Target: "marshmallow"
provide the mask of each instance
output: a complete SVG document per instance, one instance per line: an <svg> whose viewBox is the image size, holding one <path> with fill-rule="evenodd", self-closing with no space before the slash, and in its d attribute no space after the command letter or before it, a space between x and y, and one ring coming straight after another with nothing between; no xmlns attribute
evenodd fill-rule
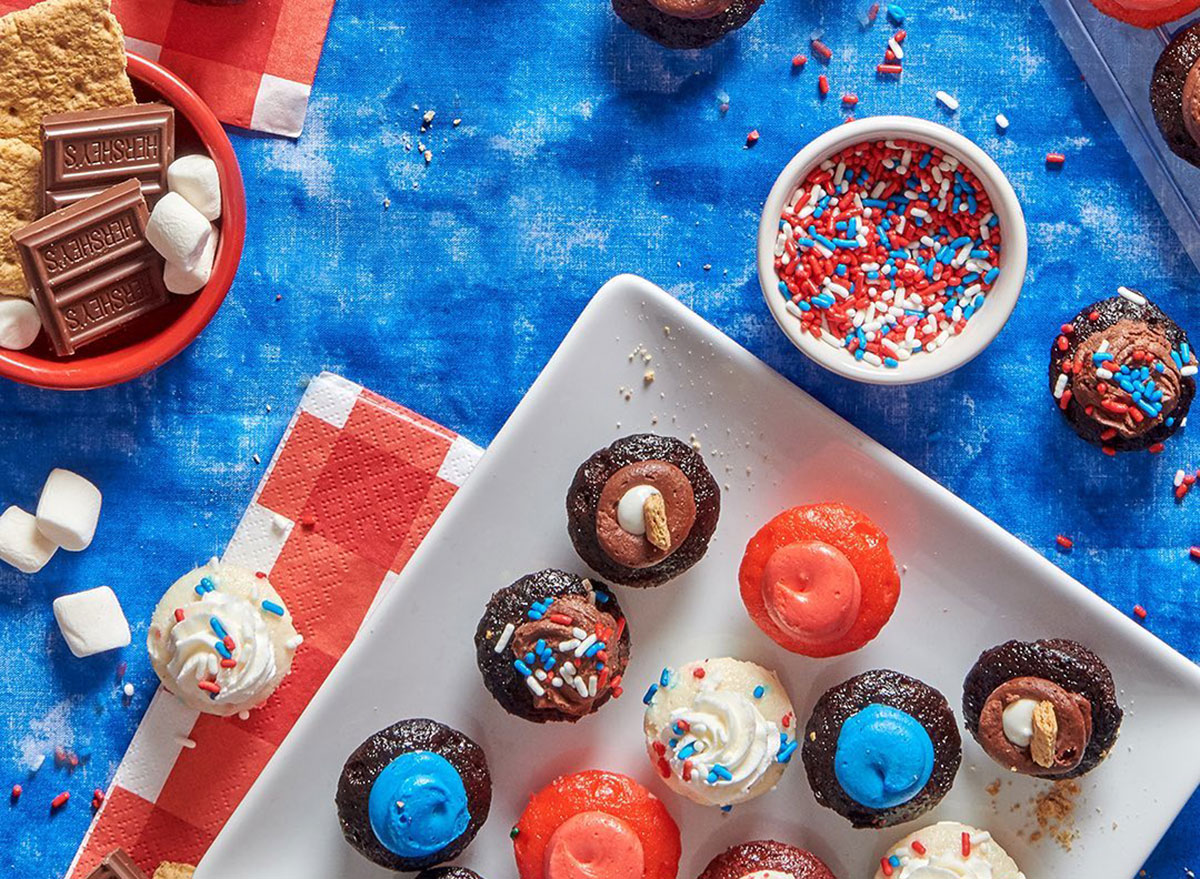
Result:
<svg viewBox="0 0 1200 879"><path fill-rule="evenodd" d="M102 499L100 490L86 479L70 471L57 468L51 471L42 490L36 512L36 524L39 531L56 545L70 551L84 550L92 541L99 517Z"/></svg>
<svg viewBox="0 0 1200 879"><path fill-rule="evenodd" d="M24 573L31 574L41 570L54 554L58 547L38 530L35 517L17 506L10 506L0 517L0 559Z"/></svg>
<svg viewBox="0 0 1200 879"><path fill-rule="evenodd" d="M212 233L211 224L198 210L177 193L169 192L158 201L151 214L146 229L146 239L167 261L190 267L196 263Z"/></svg>
<svg viewBox="0 0 1200 879"><path fill-rule="evenodd" d="M58 597L53 601L53 611L65 641L74 656L83 657L129 645L131 641L131 632L118 600L112 589L106 585L93 589Z"/></svg>
<svg viewBox="0 0 1200 879"><path fill-rule="evenodd" d="M0 297L0 347L15 350L23 349L31 345L41 331L41 321L36 308L29 300L16 298Z"/></svg>
<svg viewBox="0 0 1200 879"><path fill-rule="evenodd" d="M214 226L210 222L211 234L200 256L193 267L189 267L171 262L167 263L164 272L164 284L170 292L182 295L190 295L201 289L209 281L219 240L219 234Z"/></svg>
<svg viewBox="0 0 1200 879"><path fill-rule="evenodd" d="M168 168L168 186L170 191L178 193L209 220L215 220L221 216L221 190L217 167L214 161L206 155L195 154L181 157L172 162Z"/></svg>

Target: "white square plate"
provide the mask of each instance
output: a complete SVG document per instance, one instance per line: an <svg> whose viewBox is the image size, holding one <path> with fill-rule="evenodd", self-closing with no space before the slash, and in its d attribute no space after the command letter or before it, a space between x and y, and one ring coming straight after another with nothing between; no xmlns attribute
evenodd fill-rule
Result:
<svg viewBox="0 0 1200 879"><path fill-rule="evenodd" d="M962 680L981 650L1011 638L1069 637L1093 647L1111 666L1127 716L1111 759L1083 780L1074 820L1079 834L1069 853L1051 838L1032 843L1030 799L1046 783L1012 777L995 797L985 789L1003 774L964 731L964 762L953 791L926 820L958 819L990 829L1032 879L1132 876L1200 781L1200 670L1025 545L792 385L658 288L639 278L621 275L601 289L495 440L474 474L443 515L205 856L196 879L352 879L390 875L356 854L341 838L333 798L343 761L366 736L404 717L428 716L458 727L481 743L489 756L495 786L491 817L461 862L491 879L516 875L508 833L531 793L561 774L601 767L633 775L662 797L684 832L680 879L694 879L715 854L740 841L772 837L813 849L844 879L869 878L889 843L914 827L859 832L814 800L798 758L775 791L726 815L685 802L664 788L643 753L640 695L663 667L706 656L735 655L778 669L802 721L825 689L866 669L890 666L939 687L959 713ZM622 590L634 643L625 696L577 725L533 725L505 714L484 690L474 659L473 633L489 594L527 572L549 566L584 571L566 534L564 496L578 463L620 435L651 430L697 440L724 491L722 516L707 557L683 577L655 590ZM879 637L862 651L832 660L801 659L776 647L745 615L735 577L746 540L769 518L792 504L834 500L860 507L888 532L896 561L906 567L898 611ZM653 354L654 381L643 385L645 364L629 354L641 344Z"/></svg>

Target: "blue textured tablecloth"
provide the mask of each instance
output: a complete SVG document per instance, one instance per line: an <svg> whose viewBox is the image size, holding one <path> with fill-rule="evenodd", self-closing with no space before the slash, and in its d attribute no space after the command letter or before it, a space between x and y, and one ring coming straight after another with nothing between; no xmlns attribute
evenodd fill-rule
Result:
<svg viewBox="0 0 1200 879"><path fill-rule="evenodd" d="M859 29L868 0L770 0L744 31L705 52L672 54L628 30L601 0L339 0L303 134L297 142L233 135L246 182L251 222L241 272L224 307L196 344L157 373L119 388L66 395L0 383L0 502L31 507L50 468L69 467L94 478L106 495L95 544L83 554L61 553L35 578L0 572L0 788L20 780L26 791L19 805L0 804L0 872L37 879L61 875L88 824L90 791L107 783L156 684L143 650L145 620L166 583L223 546L262 471L252 455L269 456L308 377L323 368L345 374L485 444L494 435L593 292L614 273L634 270L654 280L809 391L1127 611L1137 601L1149 608L1148 627L1191 658L1200 657L1200 610L1193 599L1200 572L1186 550L1200 539L1188 501L1178 510L1169 483L1176 467L1200 467L1198 443L1181 433L1160 456L1105 457L1073 437L1047 400L1047 349L1058 325L1084 303L1111 294L1118 282L1140 287L1200 333L1197 275L1039 5L1029 0L910 1L903 82L879 82L874 74L890 28ZM760 204L780 168L801 145L843 118L836 96L846 89L860 95L859 115L900 111L941 120L980 142L1009 174L1027 212L1031 247L1028 285L1008 326L985 356L947 379L904 389L868 388L838 379L805 362L779 334L762 304L753 261ZM52 597L103 583L114 586L135 629L133 648L83 661L68 654L50 613ZM1147 866L1157 876L1175 876L1200 863L1200 798L1194 798ZM819 26L834 50L829 101L816 98L817 62L793 76L788 62ZM71 776L48 765L31 780L22 765L57 744L90 749L91 759ZM137 693L126 705L114 678L122 660ZM950 115L933 100L937 88L957 94L963 108ZM61 788L73 792L71 805L51 818L47 802ZM1068 156L1062 172L1048 172L1043 157L1052 148ZM993 118L1001 110L1013 121L1008 136L997 136ZM1054 547L1060 531L1077 542L1069 555ZM426 108L438 112L429 132L418 131ZM751 128L762 132L757 147L742 147Z"/></svg>

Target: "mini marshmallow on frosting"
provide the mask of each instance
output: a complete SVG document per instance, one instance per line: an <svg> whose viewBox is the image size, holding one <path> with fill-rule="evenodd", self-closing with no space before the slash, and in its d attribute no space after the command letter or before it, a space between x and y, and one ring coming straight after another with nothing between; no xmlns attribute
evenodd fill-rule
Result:
<svg viewBox="0 0 1200 879"><path fill-rule="evenodd" d="M302 641L281 598L266 578L245 569L214 560L177 580L162 597L153 615L147 641L153 667L165 686L191 708L201 712L219 715L243 714L265 701L289 672L294 652Z"/></svg>

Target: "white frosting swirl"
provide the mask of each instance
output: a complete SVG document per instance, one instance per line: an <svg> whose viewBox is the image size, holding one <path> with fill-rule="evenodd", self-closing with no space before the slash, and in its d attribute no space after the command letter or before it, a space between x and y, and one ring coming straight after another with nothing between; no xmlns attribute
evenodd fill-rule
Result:
<svg viewBox="0 0 1200 879"><path fill-rule="evenodd" d="M214 680L221 690L210 697L215 703L256 704L268 695L275 682L276 666L273 645L261 610L242 597L214 590L183 607L184 618L173 625L166 636L166 668L179 687L198 687L199 681ZM213 620L232 638L234 645L232 655L236 662L232 667L224 667L214 645L221 640L213 626Z"/></svg>
<svg viewBox="0 0 1200 879"><path fill-rule="evenodd" d="M955 822L942 822L909 835L892 847L887 856L894 864L891 879L1025 879L1012 860L994 840L988 832ZM963 855L962 836L965 832L970 840L969 854ZM885 875L881 869L875 873L877 879Z"/></svg>
<svg viewBox="0 0 1200 879"><path fill-rule="evenodd" d="M764 717L757 709L749 695L738 692L713 690L699 693L691 706L673 711L670 717L672 726L683 720L690 731L676 738L670 725L659 736L664 741L677 738L676 757L692 748L692 784L720 791L720 799L727 799L726 791L746 792L773 765L780 746L778 726Z"/></svg>
<svg viewBox="0 0 1200 879"><path fill-rule="evenodd" d="M650 497L661 493L651 485L636 485L625 492L618 502L617 511L617 520L622 530L635 535L644 535L646 530L644 509L646 500Z"/></svg>
<svg viewBox="0 0 1200 879"><path fill-rule="evenodd" d="M1002 714L1002 724L1005 737L1014 745L1019 748L1024 748L1030 745L1033 735L1033 715L1038 703L1035 699L1018 699L1005 707Z"/></svg>

